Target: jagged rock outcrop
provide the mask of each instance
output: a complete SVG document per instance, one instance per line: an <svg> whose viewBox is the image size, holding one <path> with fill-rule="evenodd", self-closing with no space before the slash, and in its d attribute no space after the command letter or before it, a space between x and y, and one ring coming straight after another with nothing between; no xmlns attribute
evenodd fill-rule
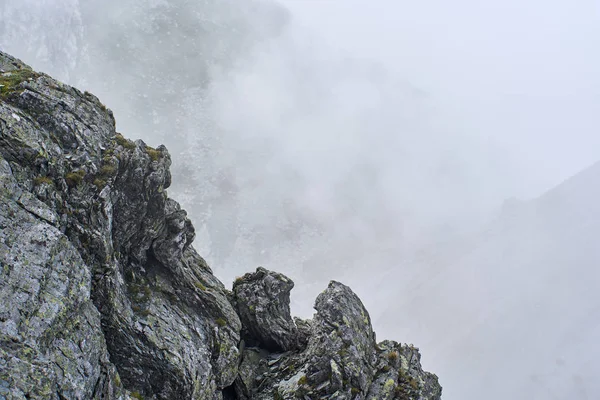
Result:
<svg viewBox="0 0 600 400"><path fill-rule="evenodd" d="M315 303L316 315L312 321L297 320L302 326L301 330L309 330L307 347L303 350L268 355L256 348L245 349L242 356L242 365L236 385L241 398L252 399L391 399L441 399L441 388L435 375L423 371L420 364L420 356L416 348L390 341L377 344L368 313L359 298L346 286L333 280L326 290L319 295Z"/></svg>
<svg viewBox="0 0 600 400"><path fill-rule="evenodd" d="M170 183L170 158L165 148L152 149L141 142L131 142L116 133L112 113L93 96L62 84L43 74L36 73L18 61L1 55L0 158L3 187L2 192L3 248L0 293L8 299L22 299L15 311L13 301L2 303L0 340L6 365L17 365L24 371L28 365L39 366L44 385L37 384L34 377L16 373L14 367L0 369L0 380L6 381L12 397L17 393L42 398L89 398L119 394L122 387L147 398L176 399L196 398L201 399L220 398L220 390L232 384L237 374L240 321L226 296L224 287L190 245L195 233L185 213L165 192ZM73 331L73 337L58 341L65 323L77 321L82 332Z"/></svg>
<svg viewBox="0 0 600 400"><path fill-rule="evenodd" d="M235 282L229 293L193 248L194 229L183 209L165 193L171 182L169 153L163 146L153 149L141 141L131 142L116 132L113 115L96 97L63 84L0 52L0 399L213 399L234 398L439 399L441 390L435 376L422 371L417 350L390 341L377 345L367 311L350 289L335 281L317 298L314 320L291 319L288 297L294 283L285 276L260 268Z"/></svg>
<svg viewBox="0 0 600 400"><path fill-rule="evenodd" d="M242 335L247 345L252 344L273 351L286 351L295 349L298 345L298 333L290 312L290 293L295 284L290 279L281 274L258 267L255 273L250 273L236 280L233 285L233 303L244 327Z"/></svg>

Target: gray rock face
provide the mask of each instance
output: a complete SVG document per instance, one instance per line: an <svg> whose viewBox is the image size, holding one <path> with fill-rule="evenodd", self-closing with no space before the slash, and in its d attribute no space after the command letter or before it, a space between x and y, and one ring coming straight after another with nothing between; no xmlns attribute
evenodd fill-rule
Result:
<svg viewBox="0 0 600 400"><path fill-rule="evenodd" d="M242 362L236 386L242 399L415 399L435 400L441 398L441 389L436 376L422 370L418 348L387 341L377 344L368 314L359 298L346 286L333 280L327 289L318 296L315 305L317 312L312 321L296 319L298 342L307 341L306 347L301 350L267 354L255 348L247 349L243 352ZM261 276L267 276L269 271L261 271Z"/></svg>
<svg viewBox="0 0 600 400"><path fill-rule="evenodd" d="M152 149L140 141L133 143L115 133L113 114L95 98L31 70L17 60L0 53L2 73L0 80L0 155L2 179L0 220L3 228L0 237L2 276L0 283L0 336L4 366L0 372L13 396L80 398L119 396L123 387L146 398L174 399L179 398L220 398L220 389L233 384L237 374L240 321L225 295L225 289L190 245L194 237L194 228L176 202L168 198L165 190L170 184L170 158L165 148ZM64 331L67 322L74 326Z"/></svg>
<svg viewBox="0 0 600 400"><path fill-rule="evenodd" d="M376 373L366 398L371 399L429 399L441 399L441 389L436 375L423 371L420 362L421 356L417 348L411 345L402 345L392 341L385 341L377 345L377 352Z"/></svg>
<svg viewBox="0 0 600 400"><path fill-rule="evenodd" d="M295 349L298 344L298 337L297 330L290 313L290 293L294 285L293 281L281 274L258 267L255 273L250 273L236 280L233 285L233 301L243 326L243 337L247 344L259 346L265 349L276 351L285 351Z"/></svg>
<svg viewBox="0 0 600 400"><path fill-rule="evenodd" d="M375 337L371 324L370 318L361 301L348 287L340 283L332 281L327 289L317 297L315 305L317 312L313 322L313 334L309 340L307 351L311 356L305 368L307 383L315 388L315 392L322 395L338 392L347 394L348 399L353 392L366 395L374 373L375 353ZM323 371L329 371L331 374L324 374Z"/></svg>
<svg viewBox="0 0 600 400"><path fill-rule="evenodd" d="M107 112L95 118L86 114L95 106L85 100L82 94L55 82L55 97L47 99L46 107L57 107L49 112L56 116L62 112L57 120L48 114L37 120L18 106L31 98L32 114L37 116L51 80L35 73L18 61L0 53L0 142L0 383L0 398L20 399L31 398L55 399L70 398L120 398L122 390L115 367L109 361L109 355L100 322L100 315L90 298L92 268L86 263L77 247L66 235L67 226L57 204L63 204L63 195L59 189L64 182L47 177L48 172L57 176L65 170L65 151L61 148L58 129L50 134L42 129L42 124L76 128L78 123L68 110L75 95L80 96L80 115L95 123L102 117L111 126L112 118ZM90 145L82 140L82 146Z"/></svg>
<svg viewBox="0 0 600 400"><path fill-rule="evenodd" d="M100 325L100 315L90 300L91 271L74 247L56 226L57 219L54 213L43 203L20 190L8 162L0 155L0 381L9 383L0 387L0 397L19 398L89 398L103 395L107 398L115 398L120 390L112 384L116 378L115 368L110 365L105 341Z"/></svg>
<svg viewBox="0 0 600 400"><path fill-rule="evenodd" d="M191 245L195 233L185 211L165 193L171 182L169 152L162 146L154 150L141 141L131 142L116 132L113 114L96 98L35 72L21 62L0 52L0 400L9 399L296 399L381 399L440 399L441 389L435 376L422 371L418 350L392 342L376 345L368 313L351 289L334 281L316 301L317 314L311 322L290 317L289 294L294 285L288 277L260 268L236 282L229 293Z"/></svg>

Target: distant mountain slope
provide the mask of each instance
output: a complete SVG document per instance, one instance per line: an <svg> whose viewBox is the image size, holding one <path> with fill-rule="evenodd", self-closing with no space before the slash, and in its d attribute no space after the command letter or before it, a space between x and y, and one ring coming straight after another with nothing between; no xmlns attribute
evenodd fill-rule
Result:
<svg viewBox="0 0 600 400"><path fill-rule="evenodd" d="M596 378L600 370L600 296L598 290L600 279L600 247L598 241L600 230L600 164L596 164L535 200L517 205L506 211L485 231L445 259L443 253L402 266L385 280L398 279L398 294L382 293L380 297L387 296L388 310L373 320L379 330L415 340L427 347L435 357L424 359L425 363L448 379L444 396L446 400L463 399L596 399L600 394L600 382ZM409 282L402 275L403 271L423 271ZM398 322L402 316L402 327Z"/></svg>

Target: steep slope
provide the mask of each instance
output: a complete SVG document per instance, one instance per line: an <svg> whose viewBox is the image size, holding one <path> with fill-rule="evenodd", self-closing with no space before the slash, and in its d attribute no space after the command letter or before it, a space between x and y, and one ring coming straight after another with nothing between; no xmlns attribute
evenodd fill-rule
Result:
<svg viewBox="0 0 600 400"><path fill-rule="evenodd" d="M453 250L420 260L403 267L423 270L420 277L400 288L401 296L392 295L387 299L396 305L376 317L377 324L386 332L394 331L413 337L432 352L428 361L454 385L446 385L445 399L534 399L597 398L600 386L596 377L600 371L600 349L598 345L600 302L598 292L600 253L597 238L600 231L600 164L596 164L533 201L516 203L506 208L501 216L483 232ZM418 323L411 329L400 327L393 317L399 313Z"/></svg>
<svg viewBox="0 0 600 400"><path fill-rule="evenodd" d="M418 349L393 342L376 343L369 316L359 298L347 287L335 281L317 298L315 319L309 321L291 319L288 296L294 283L285 276L260 268L235 282L233 293L228 292L191 245L196 233L186 214L165 192L171 183L170 157L165 147L151 148L141 141L131 142L115 131L114 115L96 98L35 71L0 51L0 399L116 399L127 398L170 399L325 398L336 399L439 399L442 392L435 375L422 371Z"/></svg>

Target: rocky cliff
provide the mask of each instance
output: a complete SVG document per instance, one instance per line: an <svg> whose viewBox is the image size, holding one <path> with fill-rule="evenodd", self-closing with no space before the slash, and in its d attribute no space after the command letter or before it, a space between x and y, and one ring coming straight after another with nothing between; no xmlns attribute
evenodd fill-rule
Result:
<svg viewBox="0 0 600 400"><path fill-rule="evenodd" d="M285 276L261 268L238 279L229 292L193 248L194 228L177 202L166 196L171 181L169 152L163 146L153 149L140 140L132 142L116 132L113 114L96 97L63 84L0 52L0 399L440 399L442 390L435 375L422 371L418 349L388 341L377 343L368 314L358 297L345 285L334 281L317 297L313 320L294 319L290 314L289 295L294 283Z"/></svg>

